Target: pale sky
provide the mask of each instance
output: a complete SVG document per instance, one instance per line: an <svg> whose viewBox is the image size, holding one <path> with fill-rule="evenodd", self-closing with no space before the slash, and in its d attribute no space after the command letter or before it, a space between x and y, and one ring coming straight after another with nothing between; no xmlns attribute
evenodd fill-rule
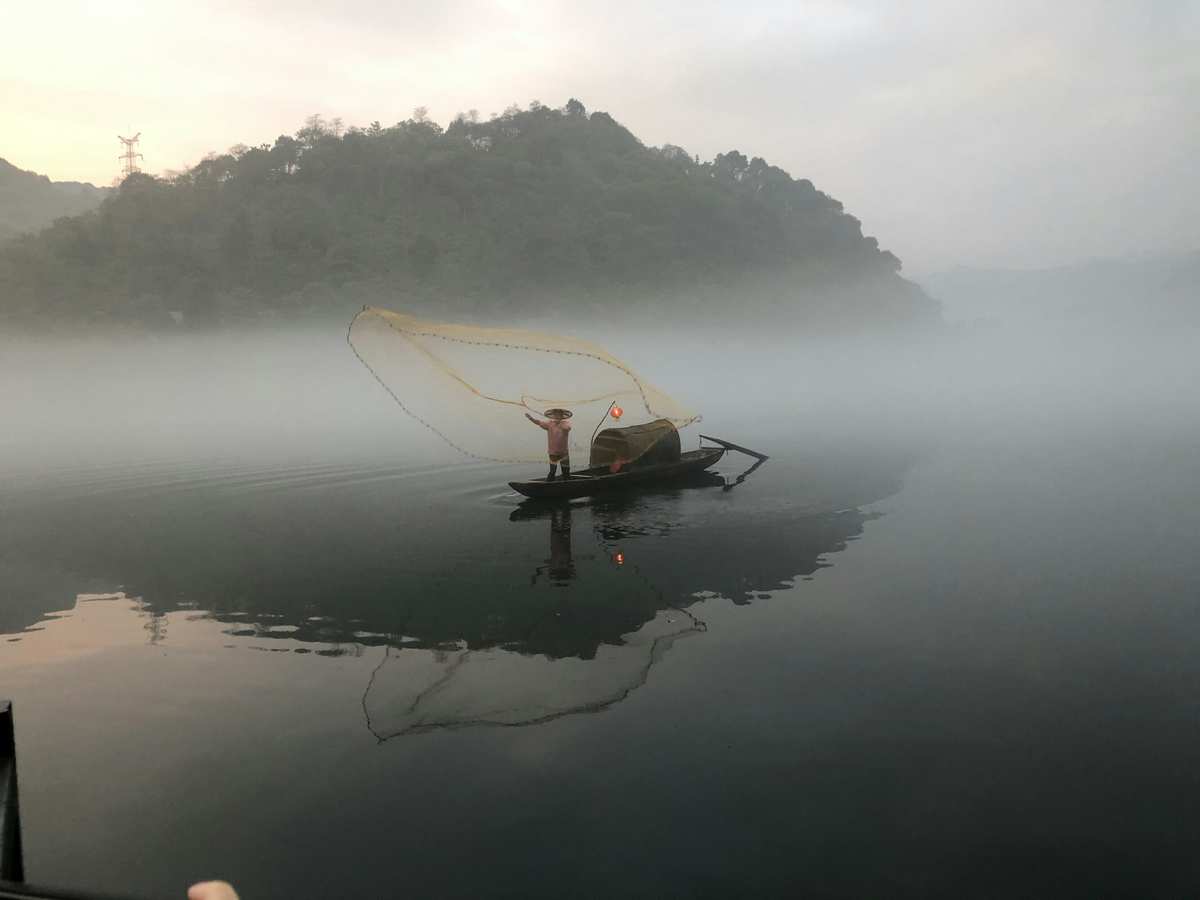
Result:
<svg viewBox="0 0 1200 900"><path fill-rule="evenodd" d="M1039 266L1200 248L1200 0L1038 0L969 0L806 2L463 0L408 2L301 0L156 0L152 3L76 0L9 0L0 37L0 157L55 178L109 184L119 169L117 135L141 131L145 170L158 173L191 165L209 151L265 142L298 129L310 112L341 117L347 125L397 122L421 104L442 124L471 107L486 115L535 99L557 107L574 95L591 110L606 110L648 144L675 143L704 158L729 149L764 158L836 197L915 274L958 265Z"/></svg>

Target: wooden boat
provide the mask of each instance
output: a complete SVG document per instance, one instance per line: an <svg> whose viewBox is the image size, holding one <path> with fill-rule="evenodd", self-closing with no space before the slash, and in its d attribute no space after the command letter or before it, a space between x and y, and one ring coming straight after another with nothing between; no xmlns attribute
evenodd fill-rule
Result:
<svg viewBox="0 0 1200 900"><path fill-rule="evenodd" d="M546 499L573 498L632 487L676 481L698 473L715 464L725 453L725 447L715 447L681 453L676 460L630 466L613 473L609 465L594 466L571 474L569 478L560 477L550 481L545 478L509 482L510 487L527 497Z"/></svg>

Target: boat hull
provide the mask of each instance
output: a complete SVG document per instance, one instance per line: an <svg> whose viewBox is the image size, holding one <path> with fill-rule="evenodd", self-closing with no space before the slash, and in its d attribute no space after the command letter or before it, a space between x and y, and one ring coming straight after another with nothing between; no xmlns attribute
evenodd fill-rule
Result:
<svg viewBox="0 0 1200 900"><path fill-rule="evenodd" d="M550 481L543 478L526 481L509 482L510 487L524 496L545 499L570 498L663 483L676 480L701 471L716 463L725 452L724 448L706 448L683 453L678 461L654 464L642 467L632 467L613 474L606 467L598 467L575 473L568 479L560 478Z"/></svg>

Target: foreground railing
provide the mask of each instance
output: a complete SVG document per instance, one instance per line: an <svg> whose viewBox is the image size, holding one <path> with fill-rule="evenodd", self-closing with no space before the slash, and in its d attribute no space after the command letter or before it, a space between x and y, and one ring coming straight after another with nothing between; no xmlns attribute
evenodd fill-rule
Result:
<svg viewBox="0 0 1200 900"><path fill-rule="evenodd" d="M16 752L12 705L10 701L0 701L0 881L21 882L24 878L17 782Z"/></svg>
<svg viewBox="0 0 1200 900"><path fill-rule="evenodd" d="M6 700L0 700L0 900L118 900L111 897L45 888L24 884L24 870L21 837L20 809L18 795L16 747L12 703Z"/></svg>

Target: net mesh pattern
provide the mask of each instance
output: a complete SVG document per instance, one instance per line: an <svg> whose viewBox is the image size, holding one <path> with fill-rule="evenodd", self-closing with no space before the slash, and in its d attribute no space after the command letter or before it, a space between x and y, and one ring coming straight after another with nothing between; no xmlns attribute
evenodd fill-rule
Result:
<svg viewBox="0 0 1200 900"><path fill-rule="evenodd" d="M378 307L365 307L350 323L347 338L356 355L405 412L460 453L476 459L513 463L546 460L546 436L525 420L526 412L540 418L546 410L557 408L572 411L569 450L573 459L587 460L593 431L597 425L634 425L662 419L681 429L700 418L599 346L583 340L524 329L497 328L434 322ZM619 423L609 415L614 404L625 412Z"/></svg>

